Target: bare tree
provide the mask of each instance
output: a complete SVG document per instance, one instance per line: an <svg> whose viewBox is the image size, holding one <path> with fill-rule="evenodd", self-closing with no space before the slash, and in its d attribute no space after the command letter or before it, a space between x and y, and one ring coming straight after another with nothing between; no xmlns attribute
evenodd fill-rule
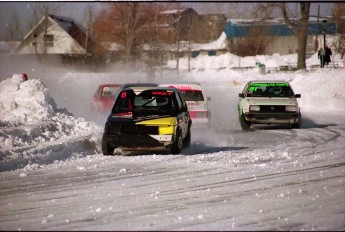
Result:
<svg viewBox="0 0 345 232"><path fill-rule="evenodd" d="M236 42L236 44L232 49L233 53L234 53L240 56L251 56L260 55L264 54L265 51L271 38L268 35L268 27L265 25L256 25L254 24L244 38Z"/></svg>
<svg viewBox="0 0 345 232"><path fill-rule="evenodd" d="M285 22L290 26L292 31L296 34L297 38L298 55L297 68L298 69L305 69L306 67L306 51L308 32L309 13L310 9L310 2L300 2L300 13L301 17L297 22L290 20L288 16L286 4L285 3L281 3L281 11L283 15Z"/></svg>
<svg viewBox="0 0 345 232"><path fill-rule="evenodd" d="M283 2L277 3L267 3L259 4L255 10L255 12L260 14L264 18L270 18L274 12L274 10L279 9L283 17L285 22L294 33L295 33L297 42L297 52L298 54L297 69L306 69L306 52L308 32L309 16L310 6L311 2L299 2L299 14L301 18L297 19L297 12L293 12L288 10L287 4Z"/></svg>
<svg viewBox="0 0 345 232"><path fill-rule="evenodd" d="M120 3L110 2L105 4L107 7L100 11L99 15L95 20L94 27L94 33L98 41L111 41L120 44L124 47L124 55L127 62L131 59L135 59L138 57L140 49L143 43L145 31L143 28L155 19L151 16L155 14L153 6L154 4L134 2L122 2Z"/></svg>
<svg viewBox="0 0 345 232"><path fill-rule="evenodd" d="M52 14L55 14L61 10L62 4L60 3L44 2L40 2L42 3L39 3L37 11L34 15L38 16L39 17L43 15L44 17L44 25L43 44L42 43L43 50L43 54L46 54L47 50L47 37L49 24L48 20L48 16Z"/></svg>
<svg viewBox="0 0 345 232"><path fill-rule="evenodd" d="M91 3L88 3L88 7L86 13L86 28L85 45L85 54L88 54L90 50L89 45L89 39L91 34L91 30L93 18L93 8Z"/></svg>
<svg viewBox="0 0 345 232"><path fill-rule="evenodd" d="M336 26L337 38L334 40L332 45L333 45L335 52L339 53L341 55L341 59L343 59L345 54L345 34L343 34L339 33L345 31L345 27L342 28L341 20L345 15L345 3L336 3L333 9L333 18L336 24Z"/></svg>
<svg viewBox="0 0 345 232"><path fill-rule="evenodd" d="M8 27L8 34L7 36L10 41L16 41L21 40L23 35L21 29L21 27L19 19L20 18L16 10L13 11L11 15L11 19L9 24Z"/></svg>

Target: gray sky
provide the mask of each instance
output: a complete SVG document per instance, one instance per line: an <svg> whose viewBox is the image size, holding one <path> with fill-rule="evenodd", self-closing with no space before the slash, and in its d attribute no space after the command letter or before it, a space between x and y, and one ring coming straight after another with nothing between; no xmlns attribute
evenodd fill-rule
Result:
<svg viewBox="0 0 345 232"><path fill-rule="evenodd" d="M0 2L0 40L3 40L7 36L9 29L13 27L16 16L17 16L18 22L22 36L28 33L32 26L37 22L37 18L41 18L43 16L34 15L34 12L42 2ZM188 7L193 7L197 12L202 14L209 13L222 13L226 14L232 18L238 18L242 16L249 17L250 10L255 3L251 2L246 3L240 2L228 2L230 3L222 2L215 3L205 2L183 2L182 5ZM48 2L53 5L57 15L65 16L73 18L78 23L85 26L86 13L89 4L91 4L97 13L105 4L104 2L97 2L91 1L89 2ZM317 15L318 4L320 7L320 16L330 16L334 2L325 2L321 3L312 3L310 15ZM299 9L298 3L290 3L292 11L298 11Z"/></svg>

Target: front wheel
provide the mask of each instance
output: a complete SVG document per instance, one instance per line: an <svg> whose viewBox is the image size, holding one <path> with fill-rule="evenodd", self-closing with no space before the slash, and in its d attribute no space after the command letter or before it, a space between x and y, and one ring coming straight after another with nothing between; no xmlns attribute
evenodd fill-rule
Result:
<svg viewBox="0 0 345 232"><path fill-rule="evenodd" d="M297 122L293 124L292 123L292 128L296 129L299 128L300 128L301 124L301 113L299 113Z"/></svg>
<svg viewBox="0 0 345 232"><path fill-rule="evenodd" d="M181 130L178 130L176 134L176 136L175 140L172 145L171 148L171 153L174 154L179 154L182 150L183 142Z"/></svg>
<svg viewBox="0 0 345 232"><path fill-rule="evenodd" d="M110 146L107 141L105 137L105 135L103 135L102 140L102 151L103 155L107 156L112 155L113 155L115 148L115 147Z"/></svg>
<svg viewBox="0 0 345 232"><path fill-rule="evenodd" d="M250 122L245 119L244 114L240 115L240 125L242 130L249 130L251 125L251 122Z"/></svg>

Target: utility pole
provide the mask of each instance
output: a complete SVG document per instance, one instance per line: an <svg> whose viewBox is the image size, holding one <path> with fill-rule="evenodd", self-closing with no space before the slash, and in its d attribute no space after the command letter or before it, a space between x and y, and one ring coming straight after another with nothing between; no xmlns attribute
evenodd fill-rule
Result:
<svg viewBox="0 0 345 232"><path fill-rule="evenodd" d="M315 44L315 52L318 51L319 45L318 41L318 37L319 31L316 33ZM317 26L319 26L319 22L320 8L320 4L318 4L318 8L317 21Z"/></svg>

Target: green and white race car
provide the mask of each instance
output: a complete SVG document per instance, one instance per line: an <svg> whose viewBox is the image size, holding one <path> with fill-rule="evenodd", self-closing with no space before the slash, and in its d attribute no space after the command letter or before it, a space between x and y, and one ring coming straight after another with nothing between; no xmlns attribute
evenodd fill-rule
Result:
<svg viewBox="0 0 345 232"><path fill-rule="evenodd" d="M249 81L245 86L243 90L239 95L238 110L240 123L242 130L249 130L252 124L288 124L292 125L292 128L299 128L301 124L301 114L297 99L301 97L300 93L295 95L289 83L285 81L263 81Z"/></svg>

